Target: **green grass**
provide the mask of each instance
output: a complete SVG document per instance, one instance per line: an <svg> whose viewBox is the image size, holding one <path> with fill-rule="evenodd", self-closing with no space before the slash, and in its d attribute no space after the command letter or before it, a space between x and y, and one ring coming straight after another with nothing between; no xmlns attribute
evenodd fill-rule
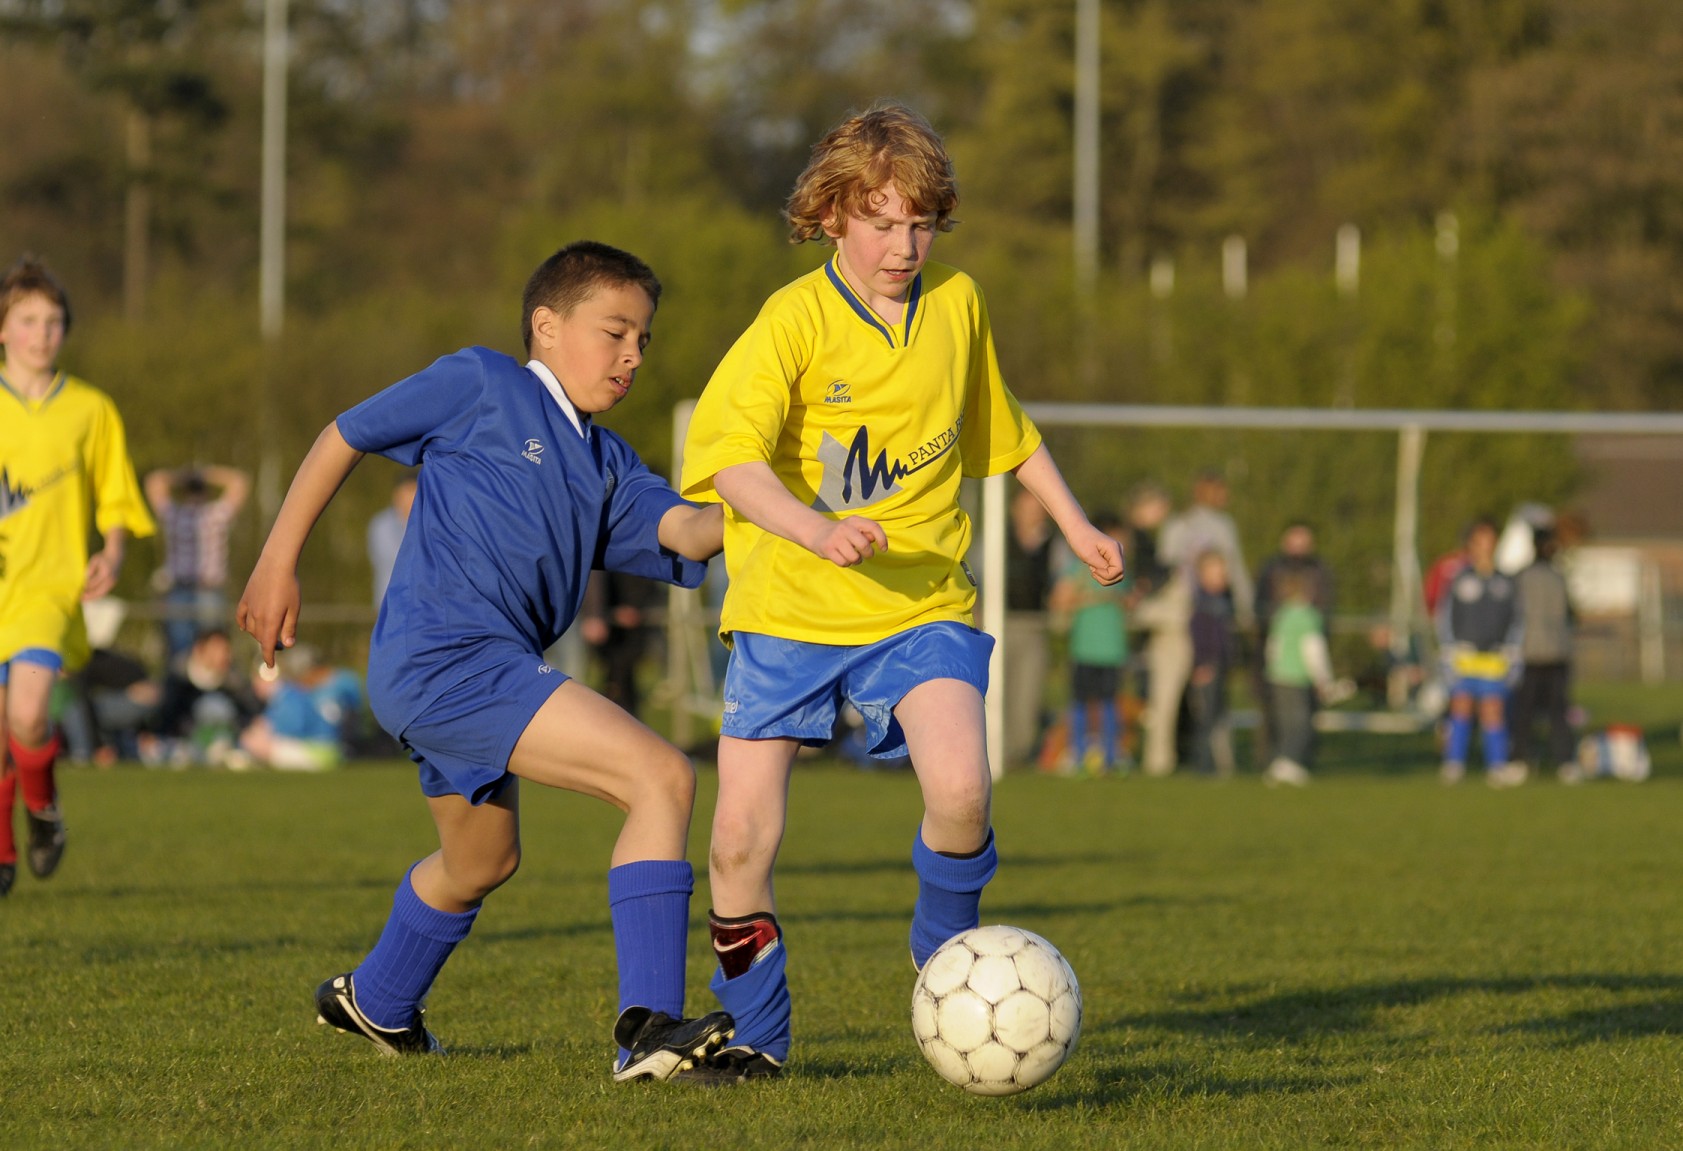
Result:
<svg viewBox="0 0 1683 1151"><path fill-rule="evenodd" d="M716 1092L611 1084L607 1075L614 981L603 872L617 822L601 804L527 788L523 872L492 900L436 987L429 1021L453 1052L446 1060L391 1060L315 1025L308 996L318 980L352 966L379 931L396 877L430 846L431 830L408 769L375 765L324 776L65 771L72 840L61 874L43 884L26 875L0 909L0 1147L264 1147L953 1148L1655 1147L1683 1142L1683 976L1675 895L1683 864L1683 762L1673 714L1653 706L1657 778L1643 785L1542 783L1512 792L1437 785L1429 738L1332 741L1321 780L1304 792L1267 791L1252 778L1078 781L1013 775L996 792L1002 867L984 902L984 920L1028 926L1061 946L1081 977L1087 1011L1079 1050L1050 1083L1011 1100L974 1100L937 1079L910 1039L906 924L914 889L907 858L918 811L915 783L905 774L863 774L816 762L799 768L779 885L796 994L796 1057L784 1082ZM692 905L691 1007L706 1006L705 882ZM692 856L701 858L714 775L706 768Z"/></svg>

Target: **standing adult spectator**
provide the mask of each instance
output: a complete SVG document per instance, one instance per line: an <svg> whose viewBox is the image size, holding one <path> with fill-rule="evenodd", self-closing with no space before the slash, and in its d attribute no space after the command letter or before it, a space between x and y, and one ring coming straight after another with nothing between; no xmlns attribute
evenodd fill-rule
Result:
<svg viewBox="0 0 1683 1151"><path fill-rule="evenodd" d="M1440 775L1445 784L1457 784L1464 776L1475 712L1481 733L1487 780L1492 787L1510 787L1523 783L1528 773L1524 763L1510 763L1506 709L1521 650L1522 618L1515 580L1495 567L1497 530L1493 521L1481 518L1469 528L1465 538L1466 563L1449 583L1438 605L1436 624L1450 698L1448 734Z"/></svg>
<svg viewBox="0 0 1683 1151"><path fill-rule="evenodd" d="M380 607L398 555L417 488L417 477L413 471L406 471L394 482L389 504L369 520L366 533L366 543L372 577L373 604L377 611Z"/></svg>
<svg viewBox="0 0 1683 1151"><path fill-rule="evenodd" d="M1221 557L1237 623L1241 628L1250 626L1254 613L1254 590L1246 567L1234 522L1226 510L1230 491L1224 477L1215 470L1200 471L1193 484L1193 506L1166 521L1159 538L1158 557L1171 573L1155 611L1140 613L1142 621L1149 620L1153 631L1143 770L1150 775L1171 774L1177 764L1176 737L1180 707L1192 666L1189 634L1197 565L1204 554L1213 552Z"/></svg>
<svg viewBox="0 0 1683 1151"><path fill-rule="evenodd" d="M1029 490L1017 484L1010 504L1006 559L1006 615L1004 656L1005 728L1007 763L1022 764L1034 759L1044 730L1044 686L1048 669L1047 640L1047 610L1053 579L1053 525L1043 506Z"/></svg>
<svg viewBox="0 0 1683 1151"><path fill-rule="evenodd" d="M1576 767L1573 739L1568 717L1570 674L1574 620L1566 581L1555 562L1559 540L1553 527L1539 527L1534 530L1535 559L1515 577L1524 626L1520 648L1523 667L1511 710L1513 761L1528 765L1533 763L1532 744L1537 719L1545 719L1548 727L1547 753L1557 772L1564 768L1568 779Z"/></svg>
<svg viewBox="0 0 1683 1151"><path fill-rule="evenodd" d="M1275 615L1286 600L1286 583L1301 583L1300 597L1318 613L1322 637L1328 640L1333 611L1334 587L1332 571L1317 553L1314 529L1306 520L1294 520L1282 531L1277 552L1264 561L1258 571L1254 587L1257 642L1251 668L1257 698L1262 704L1257 738L1253 747L1253 759L1259 770L1268 766L1276 756L1278 733L1273 722L1277 711L1267 704L1270 694L1266 665L1268 645Z"/></svg>
<svg viewBox="0 0 1683 1151"><path fill-rule="evenodd" d="M165 548L163 607L163 630L171 663L189 649L200 630L228 627L229 613L226 590L229 528L248 497L250 484L247 472L231 466L212 465L155 470L146 475L144 490L162 528Z"/></svg>
<svg viewBox="0 0 1683 1151"><path fill-rule="evenodd" d="M602 694L634 717L640 717L641 691L637 676L649 646L649 614L658 601L662 588L654 581L626 573L595 571L590 576L579 617L581 634L600 665L603 683Z"/></svg>

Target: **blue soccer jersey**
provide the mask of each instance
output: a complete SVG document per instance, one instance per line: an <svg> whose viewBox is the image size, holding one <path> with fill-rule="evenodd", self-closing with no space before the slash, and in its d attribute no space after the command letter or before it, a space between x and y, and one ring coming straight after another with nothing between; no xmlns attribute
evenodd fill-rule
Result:
<svg viewBox="0 0 1683 1151"><path fill-rule="evenodd" d="M420 468L416 497L370 647L369 698L384 727L399 735L435 702L514 650L537 655L555 642L577 616L592 568L639 575L687 587L699 586L706 566L661 548L656 534L663 515L684 501L614 432L573 421L532 370L506 355L476 346L446 357L338 416L337 429L351 447Z"/></svg>

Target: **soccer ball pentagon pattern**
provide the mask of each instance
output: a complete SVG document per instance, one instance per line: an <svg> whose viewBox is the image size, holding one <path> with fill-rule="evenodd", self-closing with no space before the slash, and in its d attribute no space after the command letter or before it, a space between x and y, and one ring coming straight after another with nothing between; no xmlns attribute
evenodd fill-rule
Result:
<svg viewBox="0 0 1683 1151"><path fill-rule="evenodd" d="M1067 961L1047 940L1031 932L1010 926L993 925L974 928L947 941L927 960L915 984L912 1006L913 1031L926 1058L941 1076L971 1093L990 1096L1011 1095L1043 1083L1062 1065L1079 1038L1082 1008L1079 984Z"/></svg>

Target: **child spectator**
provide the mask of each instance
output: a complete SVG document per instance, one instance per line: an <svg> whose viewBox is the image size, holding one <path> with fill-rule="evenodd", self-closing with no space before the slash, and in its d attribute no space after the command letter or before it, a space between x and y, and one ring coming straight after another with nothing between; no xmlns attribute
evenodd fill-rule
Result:
<svg viewBox="0 0 1683 1151"><path fill-rule="evenodd" d="M1072 770L1098 774L1129 770L1133 764L1122 751L1123 721L1119 706L1123 673L1129 655L1125 605L1129 581L1107 585L1096 579L1086 565L1073 559L1061 574L1052 592L1053 611L1068 618L1067 656L1070 669L1071 697L1068 718ZM1094 520L1099 530L1121 541L1125 528L1113 514Z"/></svg>
<svg viewBox="0 0 1683 1151"><path fill-rule="evenodd" d="M1515 762L1529 766L1533 761L1532 747L1538 718L1544 720L1548 730L1547 761L1569 778L1577 769L1576 750L1569 720L1571 662L1574 618L1566 581L1555 562L1560 542L1553 527L1538 527L1534 533L1535 560L1514 577L1524 623L1521 651L1523 667L1511 710L1512 728L1512 756Z"/></svg>
<svg viewBox="0 0 1683 1151"><path fill-rule="evenodd" d="M1264 783L1303 786L1309 782L1314 750L1313 716L1317 702L1329 703L1348 694L1348 687L1333 678L1322 610L1313 602L1315 581L1307 571L1284 571L1276 573L1271 585L1272 600L1265 659L1266 699L1262 702L1269 709L1276 753L1264 771Z"/></svg>
<svg viewBox="0 0 1683 1151"><path fill-rule="evenodd" d="M1193 764L1203 774L1225 777L1233 773L1233 761L1228 724L1227 678L1235 658L1234 611L1227 561L1222 551L1212 549L1199 553L1194 570L1195 583L1190 628L1192 647L1192 667L1189 682L1189 695L1194 725L1193 742Z"/></svg>
<svg viewBox="0 0 1683 1151"><path fill-rule="evenodd" d="M363 707L363 689L354 672L324 664L312 647L302 645L278 653L274 670L265 669L258 677L257 694L265 702L264 711L240 734L239 746L259 764L283 770L325 771L342 765Z"/></svg>
<svg viewBox="0 0 1683 1151"><path fill-rule="evenodd" d="M247 683L235 672L232 646L226 629L212 627L198 635L187 652L173 664L162 680L158 705L147 726L152 737L142 742L143 758L147 763L166 763L171 765L238 766L244 761L234 754L242 733L263 708Z"/></svg>
<svg viewBox="0 0 1683 1151"><path fill-rule="evenodd" d="M420 469L416 497L371 641L368 690L373 711L416 763L439 837L439 850L414 865L400 882L381 938L355 971L325 980L315 994L320 1019L394 1054L442 1050L422 1021L422 1001L456 945L468 935L483 899L512 876L519 862L519 779L604 798L626 814L606 884L620 973L615 1080L671 1079L733 1032L728 1014L682 1020L688 910L694 880L685 853L696 782L685 755L616 706L545 662L542 655L576 619L591 568L631 572L694 588L722 542L721 512L685 503L617 436L592 422L628 395L644 357L661 284L641 259L602 244L580 241L554 253L529 278L521 304L527 364L484 348L463 349L364 401L326 426L299 468L238 609L241 626L258 639L266 663L295 640L300 598L296 567L307 536L339 487L367 450Z"/></svg>
<svg viewBox="0 0 1683 1151"><path fill-rule="evenodd" d="M76 672L90 655L80 601L103 597L116 586L129 538L151 535L154 526L128 455L123 421L107 395L59 368L57 361L72 319L67 293L42 264L26 256L0 277L0 524L0 754L0 897L8 893L15 882L17 854L12 811L21 786L28 828L27 866L41 879L57 870L67 841L54 770L60 744L49 720L52 690L61 672ZM97 532L102 544L90 554L89 541Z"/></svg>
<svg viewBox="0 0 1683 1151"><path fill-rule="evenodd" d="M246 471L228 465L153 470L145 477L144 490L163 528L166 561L160 574L165 586L162 605L165 613L163 623L169 661L173 661L190 647L201 630L226 627L228 612L226 586L228 571L228 539L231 526L249 495L250 481Z"/></svg>
<svg viewBox="0 0 1683 1151"><path fill-rule="evenodd" d="M999 375L985 303L975 282L954 268L926 262L936 235L951 228L958 190L944 145L926 121L900 104L883 104L845 120L819 141L786 206L792 239L834 243L834 258L775 293L717 368L694 412L683 461L683 491L728 504L726 557L730 580L720 627L734 642L724 692L718 797L711 844L712 936L721 964L712 986L738 1023L737 1042L710 1063L721 1082L775 1076L790 1053L791 1003L771 878L785 826L787 787L798 747L829 742L843 700L859 708L877 758L909 754L922 790L925 814L911 846L919 886L909 941L917 967L951 936L978 924L981 892L997 868L982 706L992 640L972 625L976 582L964 560L972 527L958 500L961 478L1011 472L1044 505L1074 553L1104 583L1123 578L1121 548L1088 522L1033 426Z"/></svg>
<svg viewBox="0 0 1683 1151"><path fill-rule="evenodd" d="M1515 581L1494 567L1497 529L1493 520L1479 519L1468 529L1465 538L1466 563L1450 580L1438 602L1436 624L1450 700L1448 735L1439 777L1447 784L1457 784L1464 777L1475 713L1481 730L1487 782L1495 788L1521 785L1529 773L1525 763L1510 763L1506 712L1511 684L1518 675L1522 618Z"/></svg>

